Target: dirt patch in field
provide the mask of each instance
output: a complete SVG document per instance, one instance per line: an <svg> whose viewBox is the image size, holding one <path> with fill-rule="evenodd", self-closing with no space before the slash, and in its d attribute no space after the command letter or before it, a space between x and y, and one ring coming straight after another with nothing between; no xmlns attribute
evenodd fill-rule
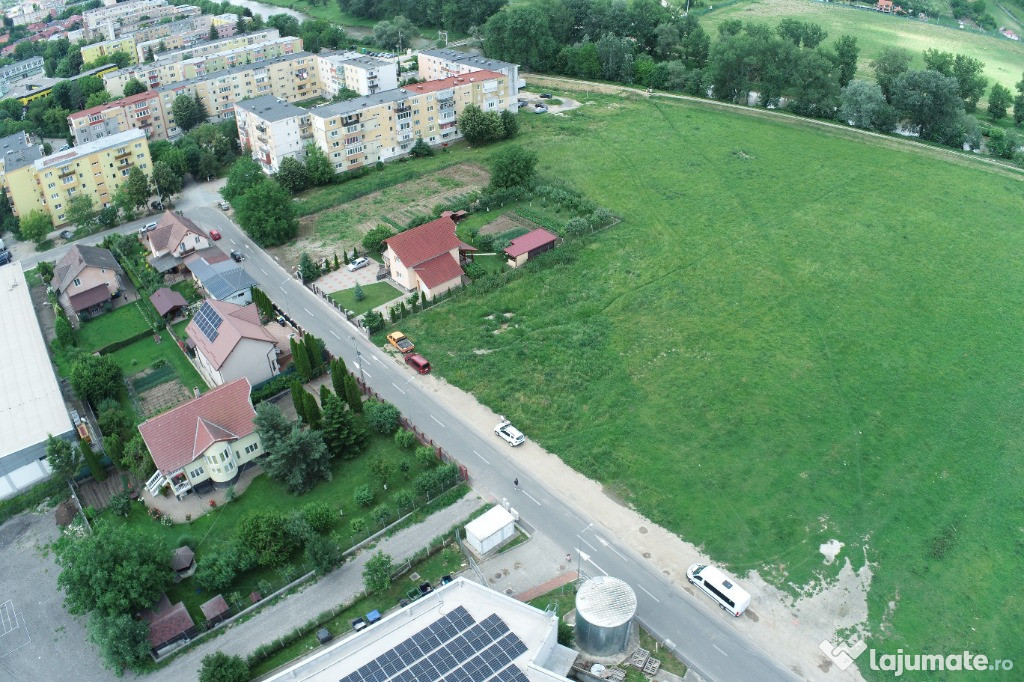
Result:
<svg viewBox="0 0 1024 682"><path fill-rule="evenodd" d="M489 173L486 168L472 163L463 163L367 195L299 219L299 238L293 244L266 250L284 264L297 265L303 251L316 259L351 250L354 246L361 249L361 241L366 232L381 223L390 221L403 226L417 216L427 214L434 206L481 189L489 183Z"/></svg>
<svg viewBox="0 0 1024 682"><path fill-rule="evenodd" d="M480 228L479 234L500 234L521 228L529 230L537 229L540 226L510 210L496 219Z"/></svg>
<svg viewBox="0 0 1024 682"><path fill-rule="evenodd" d="M191 389L184 386L179 379L176 378L141 392L137 395L142 416L147 418L183 403L192 397ZM149 370L131 378L137 379L146 374Z"/></svg>

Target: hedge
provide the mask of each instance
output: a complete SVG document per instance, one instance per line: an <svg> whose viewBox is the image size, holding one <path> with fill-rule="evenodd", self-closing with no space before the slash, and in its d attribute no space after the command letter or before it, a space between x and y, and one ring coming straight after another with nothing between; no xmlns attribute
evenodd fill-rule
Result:
<svg viewBox="0 0 1024 682"><path fill-rule="evenodd" d="M125 339L113 342L99 349L95 352L103 355L108 354L121 349L134 343L154 335L153 328L148 328L133 335Z"/></svg>

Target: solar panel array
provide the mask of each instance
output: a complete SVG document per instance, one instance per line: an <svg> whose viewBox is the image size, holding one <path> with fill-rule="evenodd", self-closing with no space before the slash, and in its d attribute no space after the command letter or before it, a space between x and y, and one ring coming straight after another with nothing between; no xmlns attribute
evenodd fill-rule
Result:
<svg viewBox="0 0 1024 682"><path fill-rule="evenodd" d="M199 309L194 318L195 322L202 332L210 342L215 341L219 333L219 327L222 323L222 319L218 312L207 302L204 302Z"/></svg>
<svg viewBox="0 0 1024 682"><path fill-rule="evenodd" d="M527 651L527 647L499 616L494 613L478 624L463 606L458 606L455 610L439 619L352 673L342 678L340 682L528 682L528 677L511 662Z"/></svg>

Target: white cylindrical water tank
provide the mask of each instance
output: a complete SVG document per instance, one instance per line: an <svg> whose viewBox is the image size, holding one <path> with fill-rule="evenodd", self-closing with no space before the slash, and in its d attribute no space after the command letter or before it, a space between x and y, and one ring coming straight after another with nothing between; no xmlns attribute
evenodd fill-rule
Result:
<svg viewBox="0 0 1024 682"><path fill-rule="evenodd" d="M624 652L629 640L632 622L637 606L636 595L632 588L622 580L608 576L600 576L589 579L580 589L576 598L576 624L575 641L581 650L595 656L612 656Z"/></svg>

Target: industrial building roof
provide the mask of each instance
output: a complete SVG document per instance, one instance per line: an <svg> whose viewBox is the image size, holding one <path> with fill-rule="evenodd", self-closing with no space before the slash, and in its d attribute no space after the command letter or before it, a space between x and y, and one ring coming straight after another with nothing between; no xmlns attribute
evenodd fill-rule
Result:
<svg viewBox="0 0 1024 682"><path fill-rule="evenodd" d="M458 579L395 611L369 627L322 648L315 654L278 672L270 680L333 682L388 682L392 680L451 680L455 682L527 682L531 680L564 680L576 655L557 643L557 617L464 578Z"/></svg>
<svg viewBox="0 0 1024 682"><path fill-rule="evenodd" d="M0 310L3 316L0 325L0 356L4 359L0 382L0 463L0 473L12 470L23 457L30 463L45 455L45 442L48 434L60 437L72 432L73 428L47 349L36 315L22 265L18 262L0 267Z"/></svg>

